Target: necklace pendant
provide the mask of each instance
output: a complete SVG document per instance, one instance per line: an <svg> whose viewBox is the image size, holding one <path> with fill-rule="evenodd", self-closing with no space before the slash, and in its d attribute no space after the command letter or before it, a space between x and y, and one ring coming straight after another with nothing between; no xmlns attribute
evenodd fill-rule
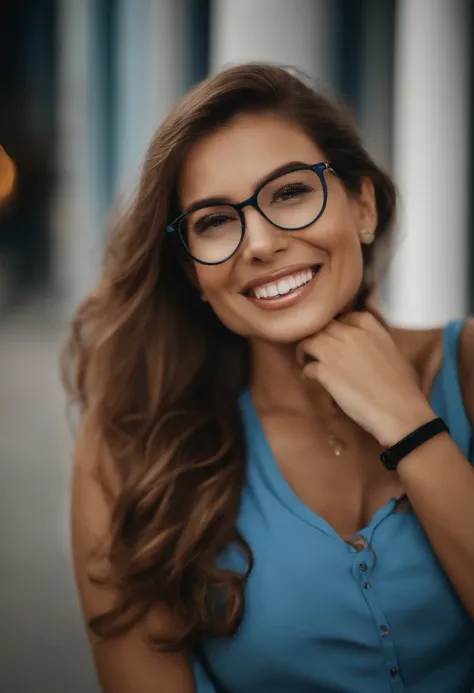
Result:
<svg viewBox="0 0 474 693"><path fill-rule="evenodd" d="M334 455L337 457L341 456L345 450L345 443L333 435L328 436L328 442L333 451Z"/></svg>

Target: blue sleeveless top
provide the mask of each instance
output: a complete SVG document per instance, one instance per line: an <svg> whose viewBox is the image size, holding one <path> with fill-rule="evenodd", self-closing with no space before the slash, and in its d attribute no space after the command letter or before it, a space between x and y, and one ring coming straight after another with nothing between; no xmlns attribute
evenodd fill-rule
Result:
<svg viewBox="0 0 474 693"><path fill-rule="evenodd" d="M395 498L381 508L351 544L346 543L325 520L314 513L293 493L276 464L248 392L244 391L241 402L249 453L247 477L242 496L238 526L254 552L255 564L246 586L244 619L237 633L230 639L206 638L201 655L195 655L194 664L197 693L470 693L474 688L474 626L442 569L415 514L409 509L401 510ZM465 456L471 456L472 429L464 410L457 369L459 335L464 321L450 323L444 331L444 358L430 397L432 408L449 424L451 435ZM236 549L230 549L221 560L223 565L243 572L246 565Z"/></svg>

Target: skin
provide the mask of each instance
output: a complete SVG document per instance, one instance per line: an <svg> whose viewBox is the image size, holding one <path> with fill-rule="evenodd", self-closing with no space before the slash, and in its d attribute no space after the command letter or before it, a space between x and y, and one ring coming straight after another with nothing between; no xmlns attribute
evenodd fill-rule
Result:
<svg viewBox="0 0 474 693"><path fill-rule="evenodd" d="M329 193L327 207L321 218L313 225L302 231L291 232L279 230L263 218L256 210L249 207L244 210L247 229L244 241L238 253L225 263L216 266L194 265L197 281L201 290L220 319L232 330L248 338L258 360L265 360L277 344L294 343L320 330L343 308L356 292L362 279L361 237L365 230L376 228L376 213L373 189L369 181L364 181L361 197L350 199L337 176L325 173ZM326 156L310 139L295 126L274 115L249 115L236 119L224 128L201 140L190 153L182 170L180 196L183 209L204 197L221 196L239 202L254 192L256 182L278 167L292 161L300 161L310 164L326 161ZM324 264L325 278L308 298L290 310L268 312L251 303L240 293L245 284L270 271L298 263Z"/></svg>

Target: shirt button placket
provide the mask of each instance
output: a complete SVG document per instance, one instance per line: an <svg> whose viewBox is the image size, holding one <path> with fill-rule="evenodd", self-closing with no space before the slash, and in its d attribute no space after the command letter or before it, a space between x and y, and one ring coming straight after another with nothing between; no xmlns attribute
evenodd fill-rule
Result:
<svg viewBox="0 0 474 693"><path fill-rule="evenodd" d="M357 536L351 543L352 552L355 553L352 574L360 586L373 617L380 635L380 646L384 657L392 693L402 693L405 689L400 675L395 651L390 635L390 631L386 617L377 599L376 589L372 589L374 584L373 573L375 565L375 558L374 553L367 540L362 536Z"/></svg>

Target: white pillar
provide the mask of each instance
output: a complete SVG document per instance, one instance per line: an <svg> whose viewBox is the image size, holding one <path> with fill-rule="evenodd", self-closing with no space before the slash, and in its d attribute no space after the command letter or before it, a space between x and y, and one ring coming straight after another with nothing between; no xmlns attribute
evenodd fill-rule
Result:
<svg viewBox="0 0 474 693"><path fill-rule="evenodd" d="M227 65L252 61L269 61L299 68L327 88L331 81L330 69L331 59L331 15L328 0L214 0L212 5L211 26L211 68L213 72Z"/></svg>
<svg viewBox="0 0 474 693"><path fill-rule="evenodd" d="M135 183L147 148L154 131L178 98L182 95L186 84L186 69L185 20L186 0L119 0L118 8L117 69L117 116L116 143L118 168L117 175L119 192L129 191L131 183Z"/></svg>
<svg viewBox="0 0 474 693"><path fill-rule="evenodd" d="M394 158L395 174L401 194L400 245L395 257L389 283L388 314L395 324L408 327L424 327L440 325L467 312L467 284L468 265L467 248L467 202L469 99L468 27L467 3L463 0L399 0L396 37L395 134Z"/></svg>
<svg viewBox="0 0 474 693"><path fill-rule="evenodd" d="M103 101L109 93L103 87L104 61L98 17L99 6L95 0L61 0L59 4L59 119L60 125L59 150L60 159L59 184L55 216L54 262L56 285L66 300L66 311L70 311L93 286L99 276L103 252L107 209L109 204L104 176L104 154L103 139L105 128L109 127ZM116 97L111 109L115 133L113 146L116 186L121 192L132 192L148 144L154 131L169 109L182 93L186 84L185 9L186 0L118 0L117 43L115 47Z"/></svg>
<svg viewBox="0 0 474 693"><path fill-rule="evenodd" d="M65 309L68 313L91 287L97 276L102 247L102 237L97 226L96 203L92 179L94 151L91 145L91 121L94 92L91 81L94 70L93 32L92 28L93 0L61 0L58 7L58 64L59 74L58 105L59 135L58 186L54 217L53 271L55 285L65 302Z"/></svg>

